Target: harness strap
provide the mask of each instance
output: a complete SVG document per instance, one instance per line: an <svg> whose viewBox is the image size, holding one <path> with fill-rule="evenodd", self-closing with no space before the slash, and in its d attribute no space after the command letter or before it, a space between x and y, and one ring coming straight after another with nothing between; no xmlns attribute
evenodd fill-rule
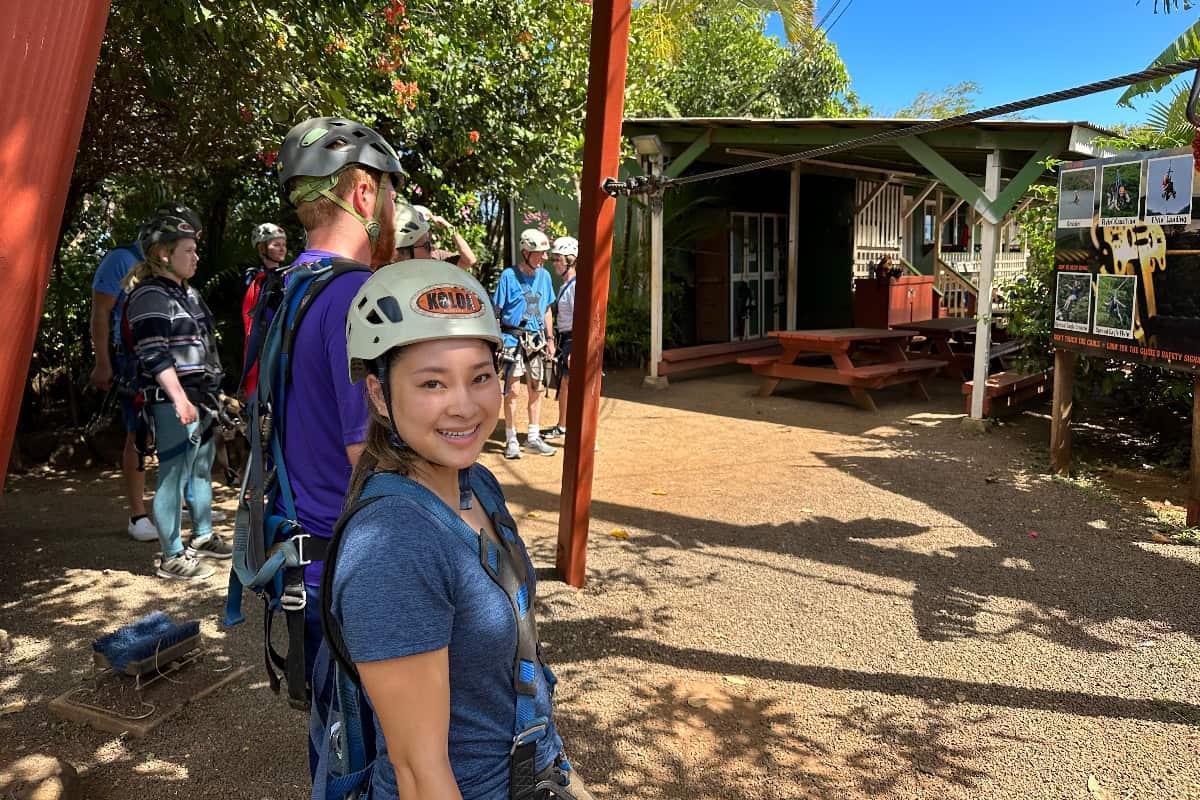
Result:
<svg viewBox="0 0 1200 800"><path fill-rule="evenodd" d="M235 527L234 570L225 615L226 624L241 622L240 596L243 585L266 595L264 658L272 688L277 693L280 687L279 669L287 679L289 703L297 708L308 708L309 688L305 680L304 613L307 598L303 577L305 565L325 558L328 541L310 536L298 525L294 493L289 479L283 449L288 388L291 381L291 354L298 330L319 293L339 275L352 271L368 271L365 265L345 259L329 258L291 270L291 277L263 338L255 351L247 350L247 362L256 357L260 371L257 387L249 394L247 435L251 445ZM288 630L288 650L284 657L275 652L269 634L274 613L283 610ZM255 333L262 330L264 312L277 288L268 276L255 309ZM282 515L274 514L277 499Z"/></svg>
<svg viewBox="0 0 1200 800"><path fill-rule="evenodd" d="M510 757L510 796L515 799L535 798L546 780L535 771L536 745L544 738L549 728L548 719L536 715L536 699L539 676L552 686L553 674L542 664L535 617L532 611L534 595L526 559L518 540L516 523L504 509L503 497L485 481L472 482L495 531L482 529L476 534L445 503L427 503L425 507L445 526L456 533L464 544L477 554L481 567L510 600L517 626L517 651L512 670L516 698L513 745ZM424 501L426 491L413 481L393 473L376 473L367 482L356 503L339 519L325 559L321 595L321 615L325 637L338 668L357 685L361 683L332 610L334 576L344 530L355 514L388 495L411 496L416 493Z"/></svg>

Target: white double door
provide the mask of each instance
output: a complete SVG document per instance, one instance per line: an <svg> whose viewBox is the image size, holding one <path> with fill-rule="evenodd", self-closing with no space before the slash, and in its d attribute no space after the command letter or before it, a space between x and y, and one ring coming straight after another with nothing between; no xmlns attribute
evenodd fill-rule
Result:
<svg viewBox="0 0 1200 800"><path fill-rule="evenodd" d="M787 215L732 212L730 222L730 294L730 342L762 337L769 331L784 328L786 313L786 285L785 258L787 238Z"/></svg>

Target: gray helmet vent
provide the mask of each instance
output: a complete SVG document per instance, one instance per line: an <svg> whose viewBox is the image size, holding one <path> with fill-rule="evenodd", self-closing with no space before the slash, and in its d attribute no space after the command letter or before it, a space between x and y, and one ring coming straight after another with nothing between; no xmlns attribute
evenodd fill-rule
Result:
<svg viewBox="0 0 1200 800"><path fill-rule="evenodd" d="M378 299L377 304L380 311L393 323L397 323L403 321L403 315L399 304L395 297L389 296L385 296Z"/></svg>

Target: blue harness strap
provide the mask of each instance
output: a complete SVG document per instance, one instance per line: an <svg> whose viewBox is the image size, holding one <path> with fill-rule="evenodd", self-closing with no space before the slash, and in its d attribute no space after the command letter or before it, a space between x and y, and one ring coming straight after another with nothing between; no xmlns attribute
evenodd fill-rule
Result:
<svg viewBox="0 0 1200 800"><path fill-rule="evenodd" d="M304 643L306 592L303 580L305 565L323 558L326 540L308 536L297 520L295 498L283 451L286 424L287 396L291 381L291 353L299 327L318 294L338 276L349 271L368 271L364 265L347 260L330 258L290 269L284 293L258 351L259 379L248 399L250 456L246 466L235 526L233 564L225 610L225 625L242 622L241 601L243 587L249 587L264 598L264 661L272 690L280 690L280 672L287 677L289 703L298 708L308 708L309 688L306 684ZM286 613L289 646L285 657L276 652L270 640L271 623L277 610Z"/></svg>
<svg viewBox="0 0 1200 800"><path fill-rule="evenodd" d="M408 478L394 473L376 473L368 479L354 507L340 519L326 558L321 590L322 616L326 645L334 662L335 686L345 690L352 686L356 694L339 697L328 718L336 721L342 734L338 740L326 729L324 746L333 746L337 752L331 753L327 763L340 766L335 773L319 770L317 775L326 775L323 794L314 793L315 800L341 800L363 790L370 779L371 765L358 760L360 756L368 762L374 756L356 750L364 723L358 713L361 684L332 611L333 582L343 530L357 512L386 496L396 496L416 501L452 532L477 556L484 571L509 598L517 625L518 644L512 672L516 697L513 742L514 766L518 754L526 761L519 777L515 765L510 779L514 782L514 798L532 793L538 784L532 767L537 744L548 734L549 720L536 714L536 697L539 674L552 690L557 678L542 662L533 609L534 591L526 557L519 543L515 520L507 513L501 489L479 466L472 466L467 474L460 475L461 508L469 507L471 487L491 521L495 534L484 529L475 534L446 503L431 501L429 490Z"/></svg>

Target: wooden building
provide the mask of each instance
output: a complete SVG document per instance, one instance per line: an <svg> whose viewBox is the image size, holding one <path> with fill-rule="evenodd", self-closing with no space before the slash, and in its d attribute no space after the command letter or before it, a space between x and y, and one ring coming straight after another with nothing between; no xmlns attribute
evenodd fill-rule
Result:
<svg viewBox="0 0 1200 800"><path fill-rule="evenodd" d="M1106 132L1082 122L988 121L845 151L822 159L694 183L667 191L658 215L646 204L648 258L651 265L652 353L648 379L733 360L761 343L767 331L782 329L845 327L852 323L852 285L885 257L911 274L934 275L940 313L967 316L975 312L980 274L990 265L996 289L1024 271L1026 253L1014 220L1032 183L1054 179L1043 165L1047 158L1073 160L1098 156L1093 140ZM623 131L638 153L644 170L680 177L811 149L913 125L914 120L872 119L627 118Z"/></svg>

